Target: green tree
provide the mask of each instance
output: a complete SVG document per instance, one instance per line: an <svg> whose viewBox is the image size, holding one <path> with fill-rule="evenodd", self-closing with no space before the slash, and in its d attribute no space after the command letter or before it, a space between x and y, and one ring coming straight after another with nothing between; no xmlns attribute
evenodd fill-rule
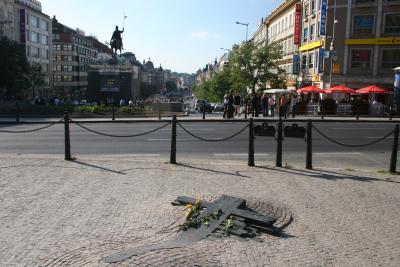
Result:
<svg viewBox="0 0 400 267"><path fill-rule="evenodd" d="M175 92L177 90L177 86L175 82L171 81L167 81L166 84L166 88L167 92Z"/></svg>
<svg viewBox="0 0 400 267"><path fill-rule="evenodd" d="M0 38L0 89L2 93L8 96L16 96L19 92L23 90L26 84L26 75L28 74L29 66L26 56L24 47L20 45L14 41L12 41L5 37Z"/></svg>
<svg viewBox="0 0 400 267"><path fill-rule="evenodd" d="M263 88L268 83L279 84L284 83L285 76L284 74L284 70L277 65L282 58L281 46L279 44L275 43L258 46L251 41L244 43L240 46L234 48L230 58L230 65L232 78L232 82L237 86L246 86L251 88L254 94L257 86Z"/></svg>
<svg viewBox="0 0 400 267"><path fill-rule="evenodd" d="M156 93L157 91L157 86L141 82L141 96L144 98L150 97Z"/></svg>
<svg viewBox="0 0 400 267"><path fill-rule="evenodd" d="M32 100L36 99L35 98L35 89L45 84L44 75L42 71L42 67L41 65L37 63L33 63L29 68L28 74L27 76L30 87L32 90Z"/></svg>

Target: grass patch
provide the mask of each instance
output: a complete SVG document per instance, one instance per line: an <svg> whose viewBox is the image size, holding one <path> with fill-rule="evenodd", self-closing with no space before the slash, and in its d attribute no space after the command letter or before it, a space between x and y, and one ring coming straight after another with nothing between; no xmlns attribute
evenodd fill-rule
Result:
<svg viewBox="0 0 400 267"><path fill-rule="evenodd" d="M346 168L345 171L354 172L355 172L355 170L351 168Z"/></svg>

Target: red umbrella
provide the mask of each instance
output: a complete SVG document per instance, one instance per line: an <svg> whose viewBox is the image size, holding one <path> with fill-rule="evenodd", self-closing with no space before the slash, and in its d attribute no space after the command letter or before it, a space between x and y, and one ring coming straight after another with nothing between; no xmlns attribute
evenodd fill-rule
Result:
<svg viewBox="0 0 400 267"><path fill-rule="evenodd" d="M359 94L390 94L394 93L390 91L379 87L375 85L371 85L371 86L366 87L356 90L355 92Z"/></svg>
<svg viewBox="0 0 400 267"><path fill-rule="evenodd" d="M309 93L326 93L326 91L322 89L320 89L315 86L307 86L309 87L305 87L297 90L298 93L308 94Z"/></svg>
<svg viewBox="0 0 400 267"><path fill-rule="evenodd" d="M352 89L343 85L340 85L332 87L325 92L330 93L347 93L351 94L355 93L355 90Z"/></svg>

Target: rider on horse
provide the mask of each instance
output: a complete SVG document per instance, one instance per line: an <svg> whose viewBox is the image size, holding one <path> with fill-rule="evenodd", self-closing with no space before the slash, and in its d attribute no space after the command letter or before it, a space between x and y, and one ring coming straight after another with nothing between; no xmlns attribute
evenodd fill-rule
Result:
<svg viewBox="0 0 400 267"><path fill-rule="evenodd" d="M116 52L116 50L123 50L123 45L121 35L124 31L124 29L121 31L120 32L117 25L115 30L116 31L114 31L110 42L113 49L114 47Z"/></svg>

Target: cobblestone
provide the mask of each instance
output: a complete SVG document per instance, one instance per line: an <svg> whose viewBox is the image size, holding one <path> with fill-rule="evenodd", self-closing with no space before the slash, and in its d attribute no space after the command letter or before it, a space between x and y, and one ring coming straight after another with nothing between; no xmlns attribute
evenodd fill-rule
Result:
<svg viewBox="0 0 400 267"><path fill-rule="evenodd" d="M400 266L400 231L398 224L400 217L399 203L400 177L358 170L354 172L342 171L277 168L266 166L251 168L240 163L208 162L187 162L181 165L171 165L161 158L152 162L124 157L80 158L73 162L68 162L52 156L0 156L0 256L3 266L108 266L100 260L104 257L126 249L157 243L174 237L183 216L183 208L169 205L177 196L184 195L211 200L224 193L247 199L249 205L265 213L274 212L284 219L289 209L294 221L285 229L286 239L263 234L259 239L243 240L233 237L208 239L183 249L153 251L130 259L114 266Z"/></svg>

